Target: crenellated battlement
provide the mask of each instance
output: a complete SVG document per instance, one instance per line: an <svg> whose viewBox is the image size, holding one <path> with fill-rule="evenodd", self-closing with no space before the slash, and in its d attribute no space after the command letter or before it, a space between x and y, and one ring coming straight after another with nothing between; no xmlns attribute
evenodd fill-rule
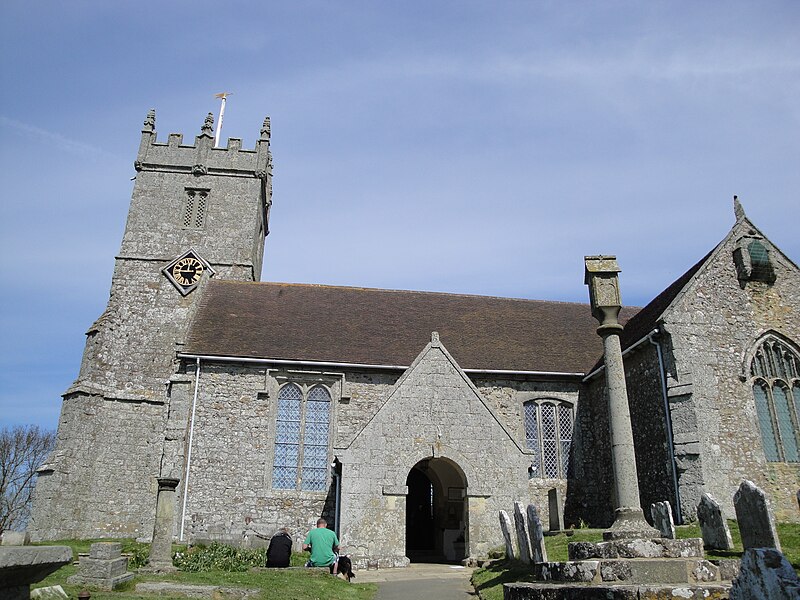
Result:
<svg viewBox="0 0 800 600"><path fill-rule="evenodd" d="M270 119L265 117L255 149L243 149L241 138L229 138L226 147L213 147L213 116L210 112L205 119L200 134L195 137L194 145L183 144L183 133L170 133L166 142L158 142L155 127L155 110L151 109L148 113L143 125L142 136L137 157L134 166L137 171L155 171L181 173L190 173L196 176L218 175L259 178L266 181L271 173L272 158L269 150L270 138Z"/></svg>

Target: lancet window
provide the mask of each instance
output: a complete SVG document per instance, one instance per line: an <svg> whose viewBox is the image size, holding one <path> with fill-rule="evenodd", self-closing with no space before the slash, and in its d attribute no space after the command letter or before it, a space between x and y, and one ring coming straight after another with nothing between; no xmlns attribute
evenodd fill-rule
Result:
<svg viewBox="0 0 800 600"><path fill-rule="evenodd" d="M281 387L278 396L274 460L272 485L273 489L287 489L307 491L323 491L327 490L328 472L328 450L331 397L329 392L323 385L305 386L290 383Z"/></svg>
<svg viewBox="0 0 800 600"><path fill-rule="evenodd" d="M572 441L574 418L574 409L571 404L553 399L530 400L524 403L524 419L526 447L534 452L531 466L531 476L539 478L567 478Z"/></svg>
<svg viewBox="0 0 800 600"><path fill-rule="evenodd" d="M800 356L789 345L770 335L758 348L752 360L750 368L757 417L766 459L771 462L800 462Z"/></svg>

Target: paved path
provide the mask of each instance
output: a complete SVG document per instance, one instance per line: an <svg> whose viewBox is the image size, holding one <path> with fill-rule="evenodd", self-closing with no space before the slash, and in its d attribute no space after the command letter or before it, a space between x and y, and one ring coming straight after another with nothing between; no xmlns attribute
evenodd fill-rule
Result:
<svg viewBox="0 0 800 600"><path fill-rule="evenodd" d="M441 564L423 564L419 563L405 568L370 570L359 570L355 581L359 583L378 583L379 590L375 600L476 600L477 596L470 582L473 569Z"/></svg>

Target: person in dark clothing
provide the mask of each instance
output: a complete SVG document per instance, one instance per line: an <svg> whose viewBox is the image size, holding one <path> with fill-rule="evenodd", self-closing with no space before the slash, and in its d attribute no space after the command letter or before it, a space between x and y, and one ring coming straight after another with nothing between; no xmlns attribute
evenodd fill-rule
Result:
<svg viewBox="0 0 800 600"><path fill-rule="evenodd" d="M290 566L290 560L292 545L292 540L287 528L281 528L271 539L267 551L267 558L266 567L273 568L285 568Z"/></svg>

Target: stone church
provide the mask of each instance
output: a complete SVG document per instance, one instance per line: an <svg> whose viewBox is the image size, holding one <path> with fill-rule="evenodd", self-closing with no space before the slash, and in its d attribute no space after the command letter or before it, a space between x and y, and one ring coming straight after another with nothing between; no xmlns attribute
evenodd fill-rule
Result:
<svg viewBox="0 0 800 600"><path fill-rule="evenodd" d="M588 304L393 290L259 282L272 202L270 123L266 119L254 150L244 149L239 138L214 147L211 114L191 145L179 133L157 141L153 110L145 120L135 168L137 173L124 236L116 259L107 308L89 328L79 376L63 396L56 450L39 472L31 528L34 538L151 537L159 493L171 508L175 539L240 541L249 523L268 533L286 525L297 539L323 514L358 564L405 565L410 560L454 561L481 556L502 543L497 513L517 500L538 504L547 519L549 489L558 488L564 496L566 524L610 525L614 504L601 340ZM736 201L734 226L720 243L643 308L622 309L623 346L642 504L649 517L649 503L668 499L678 520L692 520L701 493L711 492L732 517L731 498L742 477L753 480L770 494L778 519L800 521L795 495L800 475L800 271L750 220Z"/></svg>

